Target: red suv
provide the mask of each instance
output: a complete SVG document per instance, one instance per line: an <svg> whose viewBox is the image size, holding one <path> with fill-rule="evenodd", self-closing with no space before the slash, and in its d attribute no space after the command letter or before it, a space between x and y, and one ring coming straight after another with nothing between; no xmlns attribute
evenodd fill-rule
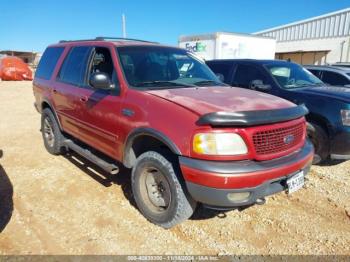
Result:
<svg viewBox="0 0 350 262"><path fill-rule="evenodd" d="M36 108L42 114L41 127L45 148L52 154L59 154L69 150L73 150L107 171L116 174L121 164L132 169L132 191L139 210L150 221L167 229L190 217L198 202L215 209L230 209L264 202L264 197L287 189L289 193L301 188L313 158L313 148L306 138L305 118L306 108L267 94L228 86L220 82L202 60L184 49L160 45L156 43L130 39L100 38L92 40L65 41L49 46L44 53L37 70L33 84Z"/></svg>

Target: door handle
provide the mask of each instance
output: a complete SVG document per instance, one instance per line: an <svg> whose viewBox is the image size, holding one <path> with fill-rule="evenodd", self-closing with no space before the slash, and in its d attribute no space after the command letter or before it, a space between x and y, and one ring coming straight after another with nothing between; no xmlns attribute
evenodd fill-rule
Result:
<svg viewBox="0 0 350 262"><path fill-rule="evenodd" d="M86 96L82 96L81 98L80 96L80 101L85 103L86 101L87 103L88 99Z"/></svg>

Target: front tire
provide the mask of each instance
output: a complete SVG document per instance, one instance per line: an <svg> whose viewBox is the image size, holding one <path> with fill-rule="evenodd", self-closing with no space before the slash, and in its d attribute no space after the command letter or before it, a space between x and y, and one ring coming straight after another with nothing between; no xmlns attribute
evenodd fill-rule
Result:
<svg viewBox="0 0 350 262"><path fill-rule="evenodd" d="M47 108L43 110L41 118L41 130L44 143L46 149L49 153L54 155L58 155L62 153L62 143L63 137L56 119L54 115L50 109Z"/></svg>
<svg viewBox="0 0 350 262"><path fill-rule="evenodd" d="M308 135L313 145L315 150L315 154L313 162L313 164L319 164L325 161L329 158L329 142L328 136L324 129L320 126L314 123L310 122L307 129Z"/></svg>
<svg viewBox="0 0 350 262"><path fill-rule="evenodd" d="M196 207L196 203L189 195L186 191L186 189L182 182L180 171L175 162L154 151L149 151L142 154L138 157L135 165L132 171L132 177L131 181L133 194L137 205L141 213L151 222L165 228L170 228L178 224L191 217Z"/></svg>

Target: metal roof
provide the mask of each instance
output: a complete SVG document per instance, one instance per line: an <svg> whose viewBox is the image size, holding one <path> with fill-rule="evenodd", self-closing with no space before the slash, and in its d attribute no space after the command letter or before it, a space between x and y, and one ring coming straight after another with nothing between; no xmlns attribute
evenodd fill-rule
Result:
<svg viewBox="0 0 350 262"><path fill-rule="evenodd" d="M279 42L292 41L310 39L317 39L324 38L337 37L350 36L350 8L346 8L341 10L310 18L267 29L253 33L255 35L259 35L271 37L275 38Z"/></svg>

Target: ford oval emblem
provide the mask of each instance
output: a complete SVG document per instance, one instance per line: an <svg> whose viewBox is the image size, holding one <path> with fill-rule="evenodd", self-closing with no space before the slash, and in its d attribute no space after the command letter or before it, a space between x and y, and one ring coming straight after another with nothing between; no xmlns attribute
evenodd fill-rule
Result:
<svg viewBox="0 0 350 262"><path fill-rule="evenodd" d="M294 139L294 135L288 135L286 136L285 136L283 140L285 144L289 144L293 142L295 138Z"/></svg>

